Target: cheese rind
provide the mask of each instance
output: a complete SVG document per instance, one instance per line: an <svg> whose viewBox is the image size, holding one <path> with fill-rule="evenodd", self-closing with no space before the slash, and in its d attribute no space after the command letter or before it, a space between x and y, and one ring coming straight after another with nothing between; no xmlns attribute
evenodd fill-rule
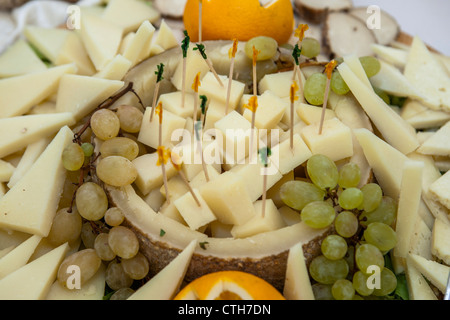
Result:
<svg viewBox="0 0 450 320"><path fill-rule="evenodd" d="M310 279L305 261L303 250L303 243L299 243L290 248L288 255L285 283L284 286L283 295L286 299L291 300L315 300L314 294L312 288Z"/></svg>
<svg viewBox="0 0 450 320"><path fill-rule="evenodd" d="M445 264L450 265L450 249L448 245L450 242L450 224L445 222L441 218L437 218L435 221L432 232L432 241L431 250L432 254L442 260Z"/></svg>
<svg viewBox="0 0 450 320"><path fill-rule="evenodd" d="M450 156L450 121L449 121L443 126L428 139L422 143L422 145L416 151L420 153L438 156Z"/></svg>
<svg viewBox="0 0 450 320"><path fill-rule="evenodd" d="M445 293L445 291L450 272L450 267L431 260L425 259L425 258L415 254L411 254L407 257L411 259L411 262L417 270L419 270L423 276L427 279L443 293Z"/></svg>
<svg viewBox="0 0 450 320"><path fill-rule="evenodd" d="M446 173L430 185L429 190L432 196L436 199L443 205L447 208L450 209L450 192L449 194L450 186L450 171Z"/></svg>

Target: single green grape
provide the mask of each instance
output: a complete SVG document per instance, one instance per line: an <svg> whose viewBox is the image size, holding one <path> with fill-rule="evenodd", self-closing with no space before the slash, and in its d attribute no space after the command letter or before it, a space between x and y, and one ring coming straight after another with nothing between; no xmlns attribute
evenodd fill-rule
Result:
<svg viewBox="0 0 450 320"><path fill-rule="evenodd" d="M396 201L392 198L388 196L383 196L381 202L378 207L374 210L370 212L363 212L360 217L360 224L366 227L373 222L380 222L384 223L388 225L392 225L396 218L397 214L397 205Z"/></svg>
<svg viewBox="0 0 450 320"><path fill-rule="evenodd" d="M387 295L391 293L396 289L397 285L397 279L395 275L390 269L386 268L385 268L381 271L380 278L380 288L375 288L373 294L373 295L378 296L383 296Z"/></svg>
<svg viewBox="0 0 450 320"><path fill-rule="evenodd" d="M344 258L347 252L348 247L346 242L345 239L338 235L328 235L322 242L321 247L321 251L323 255L327 258L331 260L336 260Z"/></svg>
<svg viewBox="0 0 450 320"><path fill-rule="evenodd" d="M384 267L384 258L380 250L375 246L371 244L366 243L361 245L356 249L355 256L355 260L358 268L362 272L366 274L370 274L370 270L369 267L374 266L379 267L381 271Z"/></svg>
<svg viewBox="0 0 450 320"><path fill-rule="evenodd" d="M359 58L360 61L366 74L369 78L375 75L380 71L381 67L381 65L378 59L372 56L364 56Z"/></svg>
<svg viewBox="0 0 450 320"><path fill-rule="evenodd" d="M374 290L374 288L370 287L367 285L367 281L369 277L370 276L360 271L358 271L354 273L352 281L354 289L356 290L356 292L362 296L368 296L372 294Z"/></svg>
<svg viewBox="0 0 450 320"><path fill-rule="evenodd" d="M339 72L340 71L334 71L331 78L330 87L332 91L339 95L343 95L347 94L350 90L348 86L343 79Z"/></svg>
<svg viewBox="0 0 450 320"><path fill-rule="evenodd" d="M336 165L329 157L320 154L316 154L308 159L307 164L307 172L312 182L318 187L324 190L327 189L331 189L335 188L338 182L339 177L339 173Z"/></svg>
<svg viewBox="0 0 450 320"><path fill-rule="evenodd" d="M316 57L320 54L321 50L321 46L319 41L317 39L309 37L305 37L302 41L301 50L301 54L306 57L310 59Z"/></svg>
<svg viewBox="0 0 450 320"><path fill-rule="evenodd" d="M328 203L324 201L315 201L311 202L304 207L301 212L301 218L304 223L313 228L324 228L328 226L333 223L335 216L335 212L333 207Z"/></svg>
<svg viewBox="0 0 450 320"><path fill-rule="evenodd" d="M313 184L311 183L299 180L293 180L285 183L281 186L280 191L280 196L283 202L288 206L296 210L301 210L309 203L315 201L323 201L325 194L325 192Z"/></svg>
<svg viewBox="0 0 450 320"><path fill-rule="evenodd" d="M351 237L356 234L359 224L358 218L351 212L349 211L342 211L337 215L334 223L336 231L340 236L347 238Z"/></svg>
<svg viewBox="0 0 450 320"><path fill-rule="evenodd" d="M317 282L312 285L312 287L311 285L315 300L334 300L334 297L332 296L331 287L333 287L329 284L318 283Z"/></svg>
<svg viewBox="0 0 450 320"><path fill-rule="evenodd" d="M341 194L339 195L338 200L339 204L343 209L347 210L351 210L356 208L360 206L363 201L363 194L361 190L357 188L348 188L344 190L343 190Z"/></svg>
<svg viewBox="0 0 450 320"><path fill-rule="evenodd" d="M353 163L349 162L351 163L346 163L339 171L339 178L338 183L342 188L346 188L357 187L360 181L361 176L361 172L359 166L355 163Z"/></svg>
<svg viewBox="0 0 450 320"><path fill-rule="evenodd" d="M304 85L304 97L310 104L315 105L323 105L326 86L327 79L325 74L321 73L314 73L307 79Z"/></svg>
<svg viewBox="0 0 450 320"><path fill-rule="evenodd" d="M77 171L83 166L85 158L84 152L81 146L77 143L71 143L67 145L67 147L63 150L62 155L62 162L65 169L71 171Z"/></svg>
<svg viewBox="0 0 450 320"><path fill-rule="evenodd" d="M76 193L75 202L76 200L76 206L80 215L87 220L93 221L97 221L103 218L105 213L108 208L108 199L106 194L102 187L97 184L93 182L86 182L79 187Z"/></svg>
<svg viewBox="0 0 450 320"><path fill-rule="evenodd" d="M342 259L336 260L331 260L322 255L320 255L313 259L310 264L309 269L310 276L316 281L322 284L332 284L336 281L340 279L345 279L347 276L349 271L349 267L346 261Z"/></svg>
<svg viewBox="0 0 450 320"><path fill-rule="evenodd" d="M85 142L86 143L82 143L81 147L84 153L85 157L91 157L94 152L94 147L91 143Z"/></svg>
<svg viewBox="0 0 450 320"><path fill-rule="evenodd" d="M364 232L364 237L367 242L377 247L381 251L388 251L394 248L397 242L397 235L395 231L389 226L383 223L379 222L370 223Z"/></svg>
<svg viewBox="0 0 450 320"><path fill-rule="evenodd" d="M276 40L270 37L266 36L258 36L253 38L252 38L246 42L244 50L246 54L249 59L253 59L253 45L259 52L257 57L257 61L261 61L270 59L274 57L277 52L278 44Z"/></svg>
<svg viewBox="0 0 450 320"><path fill-rule="evenodd" d="M382 200L382 190L380 186L378 184L374 183L369 183L360 188L363 193L363 201L362 208L360 208L366 212L371 212L375 210L380 204Z"/></svg>
<svg viewBox="0 0 450 320"><path fill-rule="evenodd" d="M332 286L332 293L333 297L337 300L352 300L355 294L355 290L353 286L352 282L346 279L338 279Z"/></svg>

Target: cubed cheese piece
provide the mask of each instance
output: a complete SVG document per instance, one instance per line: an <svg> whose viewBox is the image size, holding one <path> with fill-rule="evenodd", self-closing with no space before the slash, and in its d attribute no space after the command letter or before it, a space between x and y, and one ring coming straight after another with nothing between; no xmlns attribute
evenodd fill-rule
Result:
<svg viewBox="0 0 450 320"><path fill-rule="evenodd" d="M296 109L296 112L301 120L307 124L312 124L318 122L320 122L322 116L322 112L323 108L321 107L311 105L303 103L300 103ZM336 116L335 112L334 111L330 109L326 109L325 112L325 120L329 120L335 118Z"/></svg>
<svg viewBox="0 0 450 320"><path fill-rule="evenodd" d="M165 200L164 194L163 196L159 188L156 188L152 190L144 197L143 196L144 201L156 212L158 212L163 204Z"/></svg>
<svg viewBox="0 0 450 320"><path fill-rule="evenodd" d="M174 176L168 180L167 184L168 190L169 195L167 196L164 185L160 187L160 192L166 199L170 199L170 201L173 201L179 198L189 191L188 187L183 180L179 175Z"/></svg>
<svg viewBox="0 0 450 320"><path fill-rule="evenodd" d="M73 140L73 132L66 126L64 126L24 176L0 200L0 226L20 231L43 236L47 236L50 230L58 205L63 188L66 172L61 160L63 149Z"/></svg>
<svg viewBox="0 0 450 320"><path fill-rule="evenodd" d="M220 222L227 224L239 225L246 222L255 215L255 210L243 178L237 174L232 172L225 172L215 179L201 186L199 189L202 196Z"/></svg>
<svg viewBox="0 0 450 320"><path fill-rule="evenodd" d="M294 135L297 134L301 136L301 133L304 128L308 126L308 125L301 120L295 124L293 129L293 133ZM286 140L286 139L290 139L290 135L291 129L286 130L288 131L284 131L280 132L280 136L279 140L280 142Z"/></svg>
<svg viewBox="0 0 450 320"><path fill-rule="evenodd" d="M2 53L0 56L0 78L22 75L28 73L34 72L43 71L47 69L47 67L31 48L25 40L19 39Z"/></svg>
<svg viewBox="0 0 450 320"><path fill-rule="evenodd" d="M448 245L450 242L450 224L446 222L441 218L434 219L435 220L432 232L432 243L431 248L432 254L442 260L445 264L450 265L450 249Z"/></svg>
<svg viewBox="0 0 450 320"><path fill-rule="evenodd" d="M226 105L227 99L227 95L229 82L227 77L219 75L219 77L224 85L222 87L212 72L207 72L202 79L198 92L201 95L206 95L209 99L216 100ZM232 80L229 104L229 109L236 109L244 93L245 88L245 84L241 82L236 80Z"/></svg>
<svg viewBox="0 0 450 320"><path fill-rule="evenodd" d="M191 187L194 188L199 188L199 187L216 178L221 174L214 166L210 165L206 165L207 174L208 174L209 181L207 181L204 171L205 170L201 170L190 182Z"/></svg>
<svg viewBox="0 0 450 320"><path fill-rule="evenodd" d="M292 84L293 78L293 71L286 71L284 72L280 72L271 74L267 74L260 80L258 88L260 93L261 94L267 91L270 91L276 95L281 98L290 97L290 88ZM302 83L304 84L306 80L305 79L302 72ZM300 87L296 94L297 96L301 94Z"/></svg>
<svg viewBox="0 0 450 320"><path fill-rule="evenodd" d="M311 285L311 281L308 272L304 255L302 243L299 243L290 248L287 261L285 284L284 283L283 295L286 299L291 300L315 300L314 293Z"/></svg>
<svg viewBox="0 0 450 320"><path fill-rule="evenodd" d="M193 116L195 99L194 101L194 93L185 93L185 103L183 108L182 105L182 91L174 91L176 92L164 93L159 96L159 102L162 102L163 108L180 117L185 118ZM198 105L198 111L197 115L199 115L201 111Z"/></svg>
<svg viewBox="0 0 450 320"><path fill-rule="evenodd" d="M25 241L16 247L6 255L0 259L0 279L1 279L25 265L29 260L38 245L41 241L42 237L37 235L33 235Z"/></svg>
<svg viewBox="0 0 450 320"><path fill-rule="evenodd" d="M291 110L290 97L285 97L281 99L284 103L285 109L285 111L282 118L280 122L285 125L289 127L291 126ZM297 111L296 113L295 110L298 110L298 108L300 104L300 100L298 100L294 102L294 121L293 122L295 126L298 122L303 122L300 118Z"/></svg>
<svg viewBox="0 0 450 320"><path fill-rule="evenodd" d="M116 80L109 80L100 78L77 75L65 75L61 79L57 97L56 108L57 112L71 112L78 121L94 110L98 105L123 87L124 82Z"/></svg>
<svg viewBox="0 0 450 320"><path fill-rule="evenodd" d="M294 171L291 171L286 174L275 184L272 187L267 190L267 195L266 193L267 198L272 199L275 205L279 208L285 205L280 196L280 192L279 192L282 185L288 181L294 180Z"/></svg>
<svg viewBox="0 0 450 320"><path fill-rule="evenodd" d="M0 159L0 182L8 182L10 179L15 169L15 168L11 163Z"/></svg>
<svg viewBox="0 0 450 320"><path fill-rule="evenodd" d="M401 109L401 116L416 129L422 129L437 128L442 126L446 124L450 119L450 113L438 110L434 110L429 108L419 101L410 99L407 99Z"/></svg>
<svg viewBox="0 0 450 320"><path fill-rule="evenodd" d="M147 46L149 47L153 37L155 31L155 27L148 21L144 21L136 32L134 36L128 44L123 53L123 56L132 63L132 66L134 66L141 61L142 57L146 55Z"/></svg>
<svg viewBox="0 0 450 320"><path fill-rule="evenodd" d="M226 108L225 104L218 102L215 100L211 100L208 105L207 111L206 112L204 130L206 131L215 127L215 123L221 119L225 116ZM229 114L233 110L231 107L228 111Z"/></svg>
<svg viewBox="0 0 450 320"><path fill-rule="evenodd" d="M123 34L123 29L115 24L108 21L100 17L87 13L81 14L80 21L81 25L80 32L81 38L85 48L97 71L101 71L118 53L119 47L120 46Z"/></svg>
<svg viewBox="0 0 450 320"><path fill-rule="evenodd" d="M166 201L161 207L158 213L182 224L187 227L187 224L174 204L174 202L168 202Z"/></svg>
<svg viewBox="0 0 450 320"><path fill-rule="evenodd" d="M243 164L239 164L230 169L230 171L235 173L242 177L245 183L252 202L256 201L258 199L262 196L263 192L265 169L258 156L252 160L248 160ZM269 165L267 168L266 192L270 188L282 178L282 174L278 170L276 166L271 162L272 156L269 159Z"/></svg>
<svg viewBox="0 0 450 320"><path fill-rule="evenodd" d="M283 116L286 111L286 106L282 99L277 96L271 92L267 91L257 98L258 106L255 115L255 127L259 129L271 129L276 127L281 120ZM252 121L253 112L249 109L245 108L243 115L247 120ZM248 100L244 102L245 104Z"/></svg>
<svg viewBox="0 0 450 320"><path fill-rule="evenodd" d="M200 72L200 80L207 73L210 71L208 65L198 51L193 50L195 46L190 46L185 59L185 64L183 63L183 60L180 61L177 66L171 79L172 84L176 87L177 90L181 91L183 86L183 69L184 65L185 65L186 69L185 78L185 92L194 92L192 85L197 74Z"/></svg>
<svg viewBox="0 0 450 320"><path fill-rule="evenodd" d="M125 33L137 30L144 21L149 21L150 23L154 23L158 21L160 17L160 13L151 6L141 1L133 0L110 0L107 5L102 15L102 18L111 23L123 29Z"/></svg>
<svg viewBox="0 0 450 320"><path fill-rule="evenodd" d="M159 188L163 185L163 179L162 168L159 166L157 166L158 156L157 152L141 155L132 161L137 170L138 174L135 184L139 189L143 195L147 195L152 189ZM169 160L165 166L167 178L169 179L178 173Z"/></svg>
<svg viewBox="0 0 450 320"><path fill-rule="evenodd" d="M367 114L386 140L394 147L405 154L407 154L416 149L419 145L414 128L404 120L394 111L375 93L373 89L368 87L355 75L347 64L344 62L338 66L340 74L349 87L351 91Z"/></svg>
<svg viewBox="0 0 450 320"><path fill-rule="evenodd" d="M198 240L194 240L188 244L183 251L175 257L172 261L145 284L142 286L127 299L129 300L172 300L179 290L188 268L190 264L191 258L198 244Z"/></svg>
<svg viewBox="0 0 450 320"><path fill-rule="evenodd" d="M272 148L272 154L270 158L272 162L279 170L282 175L288 174L291 171L302 164L310 158L314 152L310 150L303 139L297 134L293 134L293 148L291 149L290 137L287 139L281 142Z"/></svg>
<svg viewBox="0 0 450 320"><path fill-rule="evenodd" d="M7 101L7 106L0 109L0 118L12 117L25 114L35 105L43 101L48 98L53 94L57 92L60 80L63 75L76 72L76 66L72 64L61 66L53 67L46 70L0 80L0 96L2 97L2 101Z"/></svg>
<svg viewBox="0 0 450 320"><path fill-rule="evenodd" d="M449 121L443 126L435 133L420 146L416 151L423 154L446 156L450 156L450 121Z"/></svg>
<svg viewBox="0 0 450 320"><path fill-rule="evenodd" d="M288 226L299 223L301 220L300 213L297 211L293 209L288 206L284 205L278 209L283 219Z"/></svg>
<svg viewBox="0 0 450 320"><path fill-rule="evenodd" d="M122 80L125 75L131 67L132 63L122 55L118 53L114 59L109 62L102 70L93 76L96 77L111 80Z"/></svg>
<svg viewBox="0 0 450 320"><path fill-rule="evenodd" d="M395 229L398 237L398 241L393 251L395 256L406 259L409 253L409 247L413 235L415 223L419 220L419 208L422 190L422 179L424 164L421 162L409 160L405 162L403 170L402 177L397 216L396 225Z"/></svg>
<svg viewBox="0 0 450 320"><path fill-rule="evenodd" d="M313 154L322 154L327 156L334 161L340 160L349 157L353 156L353 148L352 133L349 127L345 125L336 118L324 121L322 130L322 134L319 134L319 123L312 124L304 128L300 134Z"/></svg>
<svg viewBox="0 0 450 320"><path fill-rule="evenodd" d="M428 280L435 286L443 293L445 293L450 271L450 267L431 260L425 259L425 258L415 254L410 254L409 257L411 261L415 268L421 272L424 277Z"/></svg>
<svg viewBox="0 0 450 320"><path fill-rule="evenodd" d="M275 230L279 229L286 226L285 223L277 209L272 200L266 198L266 202L263 216L263 202L262 200L254 202L255 212L255 216L253 217L245 223L240 225L236 225L231 229L231 233L234 238L244 238L252 236L257 234Z"/></svg>
<svg viewBox="0 0 450 320"><path fill-rule="evenodd" d="M195 200L193 196L190 191L173 202L188 225L192 230L197 230L201 227L204 226L213 221L216 220L216 217L207 204L201 195L198 189L192 189L196 197ZM197 203L196 198L200 205L200 207Z"/></svg>
<svg viewBox="0 0 450 320"><path fill-rule="evenodd" d="M232 225L224 224L217 220L215 220L210 223L209 227L211 232L211 236L215 238L232 238L231 230L233 226Z"/></svg>
<svg viewBox="0 0 450 320"><path fill-rule="evenodd" d="M58 269L69 249L69 245L65 243L24 266L0 280L0 299L5 300L41 300L45 298L53 282L55 281Z"/></svg>
<svg viewBox="0 0 450 320"><path fill-rule="evenodd" d="M76 123L71 113L56 113L54 114L30 115L1 119L0 120L0 133L3 132L0 136L0 158L12 154L41 139L56 133L60 128L66 125L70 126Z"/></svg>
<svg viewBox="0 0 450 320"><path fill-rule="evenodd" d="M221 137L217 137L218 141L222 143L222 150L227 163L232 164L238 163L246 158L249 154L249 144L251 132L251 123L236 111L233 111L215 123L215 128Z"/></svg>
<svg viewBox="0 0 450 320"><path fill-rule="evenodd" d="M450 171L449 171L445 173L445 174L430 185L429 190L430 191L432 196L436 199L443 205L447 208L450 209Z"/></svg>
<svg viewBox="0 0 450 320"><path fill-rule="evenodd" d="M159 145L159 127L160 125L158 115L153 111L154 113L152 121L150 121L151 111L152 113L152 107L147 107L143 117L143 119L138 138L138 141L155 149L157 149ZM176 143L176 141L172 141L172 134L175 130L179 129L184 130L186 119L176 115L169 111L165 110L163 111L162 130L162 145L168 146L173 143Z"/></svg>
<svg viewBox="0 0 450 320"><path fill-rule="evenodd" d="M450 109L450 79L446 69L442 65L430 52L424 43L418 36L415 36L412 43L409 53L407 63L404 70L404 75L408 80L424 98L421 101L426 105L433 109L443 109L449 111Z"/></svg>

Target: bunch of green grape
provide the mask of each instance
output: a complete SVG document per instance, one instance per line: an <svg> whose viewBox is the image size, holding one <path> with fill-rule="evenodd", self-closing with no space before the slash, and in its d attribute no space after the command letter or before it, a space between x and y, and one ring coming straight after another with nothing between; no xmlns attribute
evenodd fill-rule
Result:
<svg viewBox="0 0 450 320"><path fill-rule="evenodd" d="M385 266L385 257L395 246L397 242L396 233L392 227L396 218L397 210L397 205L393 198L384 195L380 186L375 183L368 183L360 187L361 172L359 166L351 162L344 165L339 169L333 161L324 155L316 154L307 161L306 171L310 181L294 180L284 183L280 190L280 196L284 203L299 212L303 222L312 228L331 228L334 232L323 239L321 245L321 254L312 260L309 267L309 274L314 283L313 287L317 298L343 300L361 299L368 297L382 297L390 294L397 288L397 279L394 273Z"/></svg>
<svg viewBox="0 0 450 320"><path fill-rule="evenodd" d="M124 218L123 212L109 202L103 184L115 186L125 186L131 184L136 178L136 170L131 162L139 155L140 148L133 134L139 132L143 115L141 111L134 107L123 105L113 111L109 109L101 109L93 113L87 126L83 124L77 128L82 128L82 135L75 134L75 140L64 149L62 156L62 162L74 187L64 191L60 208L54 220L48 239L52 244L57 245L67 242L72 243L81 240L80 250L66 257L59 269L57 279L62 286L66 287L71 273L67 271L70 266L77 265L80 271L81 285L92 279L103 263L106 267L105 280L111 300L124 300L134 292L133 285L136 280L144 279L149 271L149 263L146 257L139 252L139 240L132 230L122 225ZM99 144L98 149L94 145L94 140Z"/></svg>

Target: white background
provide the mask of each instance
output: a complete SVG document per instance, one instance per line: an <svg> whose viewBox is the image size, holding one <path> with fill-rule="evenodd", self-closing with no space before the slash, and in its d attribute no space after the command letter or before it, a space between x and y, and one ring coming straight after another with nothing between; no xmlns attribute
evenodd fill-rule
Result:
<svg viewBox="0 0 450 320"><path fill-rule="evenodd" d="M362 6L366 7L370 5L376 5L393 16L397 20L403 31L413 36L417 35L425 42L432 47L444 54L450 56L450 0L353 0L354 6Z"/></svg>

